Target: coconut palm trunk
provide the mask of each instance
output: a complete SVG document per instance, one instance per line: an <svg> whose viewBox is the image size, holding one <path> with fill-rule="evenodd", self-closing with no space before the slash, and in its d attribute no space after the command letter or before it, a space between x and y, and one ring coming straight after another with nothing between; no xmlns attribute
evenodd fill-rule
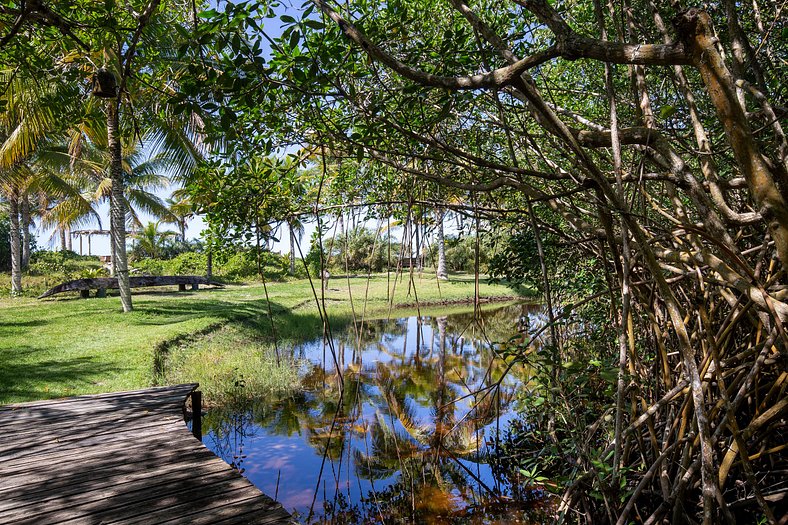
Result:
<svg viewBox="0 0 788 525"><path fill-rule="evenodd" d="M22 239L21 268L25 271L29 266L30 258L31 236L31 214L29 198L27 195L23 195L20 200L21 229Z"/></svg>
<svg viewBox="0 0 788 525"><path fill-rule="evenodd" d="M445 248L444 225L443 225L445 213L442 208L438 208L435 213L436 215L436 240L438 256L437 267L437 275L438 279L446 280L448 277L446 267L445 252Z"/></svg>
<svg viewBox="0 0 788 525"><path fill-rule="evenodd" d="M293 225L289 225L290 241L290 267L289 272L290 276L295 275L295 266L296 262L295 251L295 241L296 243L294 227Z"/></svg>
<svg viewBox="0 0 788 525"><path fill-rule="evenodd" d="M126 248L126 233L125 228L126 216L121 148L119 123L120 95L117 97L109 100L108 107L107 125L108 141L111 161L110 166L111 192L110 207L111 239L113 250L113 264L120 294L123 311L128 312L132 310L132 304Z"/></svg>
<svg viewBox="0 0 788 525"><path fill-rule="evenodd" d="M10 223L11 278L11 290L13 296L22 292L22 271L21 250L19 195L17 190L13 189L8 196Z"/></svg>
<svg viewBox="0 0 788 525"><path fill-rule="evenodd" d="M414 223L415 237L415 251L416 269L420 275L422 271L421 244L422 240L421 223L418 217Z"/></svg>
<svg viewBox="0 0 788 525"><path fill-rule="evenodd" d="M64 228L60 228L59 234L60 238L60 245L61 251L64 251L68 249L67 242L67 233L65 228L63 227Z"/></svg>

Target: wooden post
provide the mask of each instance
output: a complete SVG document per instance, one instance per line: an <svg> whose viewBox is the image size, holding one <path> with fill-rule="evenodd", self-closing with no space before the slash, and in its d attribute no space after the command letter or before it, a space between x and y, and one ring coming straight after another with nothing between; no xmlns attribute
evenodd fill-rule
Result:
<svg viewBox="0 0 788 525"><path fill-rule="evenodd" d="M80 297L84 299L90 298L89 297L90 289L84 289L84 290L80 290Z"/></svg>
<svg viewBox="0 0 788 525"><path fill-rule="evenodd" d="M106 292L106 288L98 288L96 292L95 297L100 298L106 298L107 294Z"/></svg>
<svg viewBox="0 0 788 525"><path fill-rule="evenodd" d="M181 292L185 292L186 290L186 284L178 284L178 291Z"/></svg>
<svg viewBox="0 0 788 525"><path fill-rule="evenodd" d="M196 390L190 393L192 408L192 432L195 438L202 441L202 428L201 421L202 399L201 392Z"/></svg>
<svg viewBox="0 0 788 525"><path fill-rule="evenodd" d="M91 244L91 234L89 234L88 233L87 238L88 256L90 256L92 255Z"/></svg>
<svg viewBox="0 0 788 525"><path fill-rule="evenodd" d="M199 284L197 283L193 283L191 286L191 290L195 291L199 290Z"/></svg>

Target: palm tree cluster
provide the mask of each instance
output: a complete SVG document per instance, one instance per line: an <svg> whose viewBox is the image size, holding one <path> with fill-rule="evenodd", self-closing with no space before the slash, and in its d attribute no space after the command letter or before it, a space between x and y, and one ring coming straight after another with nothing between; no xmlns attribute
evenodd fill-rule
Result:
<svg viewBox="0 0 788 525"><path fill-rule="evenodd" d="M113 268L121 281L128 281L125 232L142 230L142 212L178 226L182 238L185 234L186 222L191 215L189 200L182 196L166 203L157 194L174 182L182 182L205 153L200 132L203 120L190 113L175 114L167 103L187 67L175 56L178 34L171 31L173 24L186 24L187 9L179 4L165 5L159 0L150 0L108 18L102 7L88 3L68 16L47 7L47 24L27 11L23 2L18 13L11 7L0 9L0 15L16 16L19 22L0 44L0 202L8 211L10 222L12 293L22 292L22 273L29 259L31 230L35 225L60 237L60 249L70 249L70 231L93 223L101 227L100 206L110 205ZM132 309L129 289L120 284L124 311Z"/></svg>
<svg viewBox="0 0 788 525"><path fill-rule="evenodd" d="M22 274L29 262L33 226L52 233L51 242L58 236L61 250L70 249L70 234L72 230L93 224L103 227L100 207L111 200L112 183L109 173L110 157L106 137L106 126L92 99L78 108L73 100L68 100L69 93L57 93L75 112L81 110L84 118L73 126L59 127L57 114L42 102L34 84L14 82L3 95L7 110L0 118L0 130L3 140L0 150L0 164L3 176L0 185L1 199L10 216L12 257L12 291L18 293L22 291ZM155 149L147 146L147 139L129 134L122 139L122 160L127 230L143 231L144 214L151 215L164 222L177 225L181 239L185 239L186 225L192 214L189 200L177 194L166 202L156 194L170 185L189 165L195 154L183 155L183 143L160 141ZM155 128L147 132L147 137L174 131Z"/></svg>

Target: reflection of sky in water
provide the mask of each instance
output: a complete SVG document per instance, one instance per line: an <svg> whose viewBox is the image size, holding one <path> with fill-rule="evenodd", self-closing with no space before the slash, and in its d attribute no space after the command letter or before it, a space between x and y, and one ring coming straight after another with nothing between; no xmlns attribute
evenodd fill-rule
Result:
<svg viewBox="0 0 788 525"><path fill-rule="evenodd" d="M469 314L447 316L443 318L428 317L366 322L358 335L352 326L334 335L333 346L346 383L344 409L337 412L336 369L330 348L320 338L294 348L294 355L310 362L303 370L306 392L294 400L268 404L263 400L238 412L215 411L206 417L211 429L204 439L205 444L226 461L242 469L244 475L266 494L274 496L289 510L296 510L306 517L315 497L314 512L321 515L324 500L335 501L339 493L349 502L364 507L363 498L388 488L403 476L400 471L382 469L373 481L364 472L366 455L377 457L372 442L383 424L405 439L398 442L397 454L408 454L398 448L409 445L411 453L419 458L432 457L429 446L436 433L436 414L450 412L451 400L466 396L455 403L449 428L468 427L483 448L486 439L492 439L497 425L503 430L513 415L504 406L498 417L477 423L469 414L475 403L472 393L499 380L505 365L501 358L495 358L490 342L503 341L516 334L515 324L525 316L539 324L538 313L532 308L516 305L484 313L486 337ZM482 487L499 488L487 465L464 459L454 459L444 454L442 460L467 479L465 484L453 484L451 498L454 508L463 507L484 491ZM423 429L417 440L391 407L392 399L405 410L416 426ZM502 391L511 395L519 382L514 371L502 381ZM324 458L328 436L332 436L330 457ZM353 381L360 381L363 387L352 388ZM383 390L399 394L387 397ZM442 384L446 385L442 395L438 387Z"/></svg>

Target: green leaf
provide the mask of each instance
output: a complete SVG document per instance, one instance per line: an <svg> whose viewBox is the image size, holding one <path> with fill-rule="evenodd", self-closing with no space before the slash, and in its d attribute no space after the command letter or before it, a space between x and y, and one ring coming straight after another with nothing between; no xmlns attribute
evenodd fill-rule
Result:
<svg viewBox="0 0 788 525"><path fill-rule="evenodd" d="M666 119L672 117L676 112L677 111L675 107L671 105L666 105L661 107L660 112L660 116L662 119Z"/></svg>
<svg viewBox="0 0 788 525"><path fill-rule="evenodd" d="M300 32L294 30L290 36L289 43L291 48L297 48L300 40Z"/></svg>

